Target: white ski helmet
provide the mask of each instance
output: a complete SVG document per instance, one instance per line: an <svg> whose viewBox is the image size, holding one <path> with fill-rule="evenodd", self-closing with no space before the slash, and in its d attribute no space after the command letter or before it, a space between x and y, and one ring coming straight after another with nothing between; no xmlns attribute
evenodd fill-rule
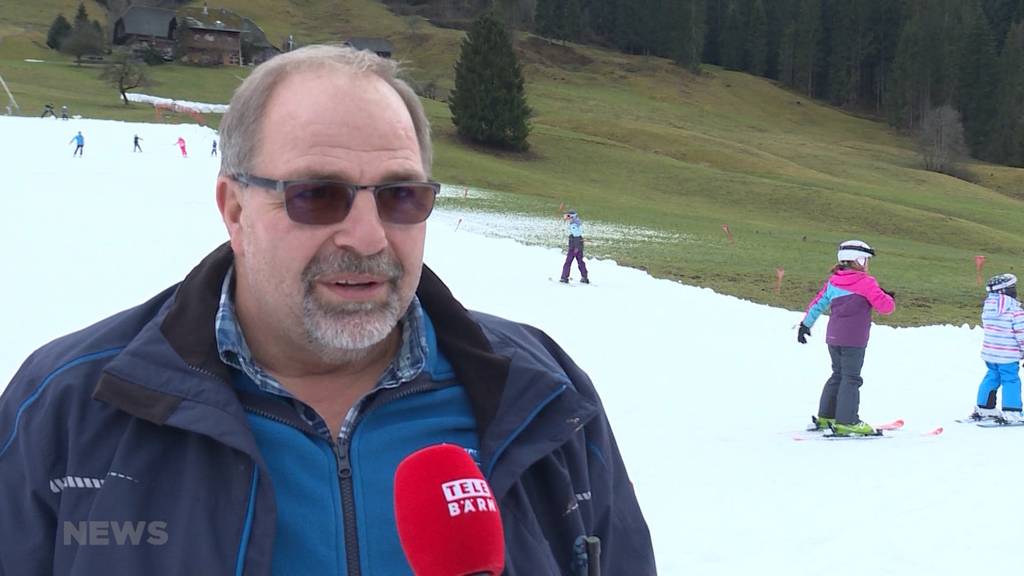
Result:
<svg viewBox="0 0 1024 576"><path fill-rule="evenodd" d="M840 244L837 254L837 260L840 262L855 262L861 266L865 266L868 259L875 255L875 251L866 243L859 240L848 240Z"/></svg>
<svg viewBox="0 0 1024 576"><path fill-rule="evenodd" d="M987 292L1004 292L1011 288L1015 288L1017 281L1017 277L1013 274L1006 273L994 276L987 281L986 288Z"/></svg>

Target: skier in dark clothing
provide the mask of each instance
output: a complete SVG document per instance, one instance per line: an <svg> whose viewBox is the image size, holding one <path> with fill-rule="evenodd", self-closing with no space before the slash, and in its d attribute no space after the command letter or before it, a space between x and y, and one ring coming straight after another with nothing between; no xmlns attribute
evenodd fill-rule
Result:
<svg viewBox="0 0 1024 576"><path fill-rule="evenodd" d="M564 215L564 220L569 221L569 241L567 255L561 274L560 282L568 284L572 261L576 260L581 276L581 283L589 283L588 272L583 259L583 250L582 223L575 210L571 210Z"/></svg>
<svg viewBox="0 0 1024 576"><path fill-rule="evenodd" d="M70 119L69 118L68 113L68 108L66 105L62 105L61 114L61 119L66 120Z"/></svg>
<svg viewBox="0 0 1024 576"><path fill-rule="evenodd" d="M40 118L44 118L48 116L52 116L57 120L57 116L54 109L53 105L48 103L49 104L45 104L43 112Z"/></svg>
<svg viewBox="0 0 1024 576"><path fill-rule="evenodd" d="M217 156L218 152L217 151L217 142L215 139L212 143L211 156Z"/></svg>
<svg viewBox="0 0 1024 576"><path fill-rule="evenodd" d="M142 150L140 146L140 142L144 139L141 139L138 135L134 135L134 147L133 152L142 152Z"/></svg>

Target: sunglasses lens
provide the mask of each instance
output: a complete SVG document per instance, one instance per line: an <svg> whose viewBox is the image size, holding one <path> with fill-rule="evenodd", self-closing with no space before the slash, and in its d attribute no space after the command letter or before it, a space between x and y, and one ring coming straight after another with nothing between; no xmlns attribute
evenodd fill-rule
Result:
<svg viewBox="0 0 1024 576"><path fill-rule="evenodd" d="M289 218L298 223L314 225L320 225L336 223L342 221L347 215L351 207L352 197L351 191L344 184L325 182L306 182L304 183L291 183L285 190L285 198L286 208Z"/></svg>
<svg viewBox="0 0 1024 576"><path fill-rule="evenodd" d="M401 183L380 187L377 192L377 205L380 218L386 222L398 224L413 224L423 222L430 214L434 205L437 189L434 185L423 183Z"/></svg>

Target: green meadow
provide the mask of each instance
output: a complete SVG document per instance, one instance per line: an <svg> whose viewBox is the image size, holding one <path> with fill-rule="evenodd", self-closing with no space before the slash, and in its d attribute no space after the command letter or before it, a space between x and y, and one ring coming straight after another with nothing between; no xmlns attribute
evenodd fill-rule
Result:
<svg viewBox="0 0 1024 576"><path fill-rule="evenodd" d="M651 274L794 310L803 308L825 279L839 241L857 237L877 248L871 271L886 288L897 291L898 312L882 322L900 325L977 322L983 290L976 285L974 256L987 257L983 275L1024 270L1024 170L972 162L973 183L922 170L911 138L875 120L816 103L764 79L707 66L699 76L683 71L664 59L627 55L590 47L554 44L527 34L516 38L534 113L529 153L511 154L486 150L458 141L444 101L424 100L434 127L436 152L435 177L445 182L500 192L484 207L469 199L446 200L454 205L556 217L561 206L577 208L584 219L648 228L681 238L670 243L638 239L594 246L589 254L647 270ZM441 96L451 88L461 33L396 16L372 0L284 2L265 0L225 0L210 7L228 7L254 19L277 45L290 33L301 43L341 40L352 35L389 37L414 82L437 84ZM71 20L77 2L40 0L29 6L0 6L0 70L25 115L38 114L44 103L67 104L76 115L154 122L153 108L139 104L124 107L116 91L99 80L98 64L81 65L44 47L46 28L60 9ZM170 64L151 68L154 85L137 90L157 96L225 104L248 68L196 68ZM90 16L104 21L99 5L88 2ZM776 269L785 269L781 292L776 292ZM722 225L728 225L734 240L728 240ZM185 116L160 121L191 121Z"/></svg>

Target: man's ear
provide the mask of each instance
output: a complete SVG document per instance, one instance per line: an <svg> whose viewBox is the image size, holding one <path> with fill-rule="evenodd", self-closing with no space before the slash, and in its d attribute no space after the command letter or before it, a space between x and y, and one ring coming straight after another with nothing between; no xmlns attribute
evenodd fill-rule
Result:
<svg viewBox="0 0 1024 576"><path fill-rule="evenodd" d="M216 186L216 195L217 205L230 238L233 251L238 255L242 249L241 232L241 220L243 208L241 186L234 181L224 176L218 176Z"/></svg>

